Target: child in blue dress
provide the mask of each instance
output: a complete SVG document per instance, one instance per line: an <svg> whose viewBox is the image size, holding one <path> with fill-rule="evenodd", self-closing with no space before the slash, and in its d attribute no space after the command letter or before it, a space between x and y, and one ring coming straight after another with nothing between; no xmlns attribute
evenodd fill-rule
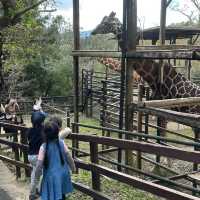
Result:
<svg viewBox="0 0 200 200"><path fill-rule="evenodd" d="M41 145L38 157L38 160L36 170L36 176L39 177L43 169L43 176L41 186L41 200L64 200L66 194L71 193L73 189L71 180L70 167L72 171L75 171L75 165L73 160L70 154L68 149L63 140L59 140L58 136L59 134L59 126L54 122L50 121L45 123L44 128L44 134L46 141L45 143Z"/></svg>

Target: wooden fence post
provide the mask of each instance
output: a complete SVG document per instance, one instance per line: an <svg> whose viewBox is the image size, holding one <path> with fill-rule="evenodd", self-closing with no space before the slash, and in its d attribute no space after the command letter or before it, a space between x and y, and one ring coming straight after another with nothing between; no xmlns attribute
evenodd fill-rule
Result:
<svg viewBox="0 0 200 200"><path fill-rule="evenodd" d="M93 142L90 142L90 158L92 163L97 164L98 164L98 144ZM95 190L100 191L100 177L99 173L95 172L96 171L91 171L92 175L92 188ZM94 200L96 200L95 197Z"/></svg>
<svg viewBox="0 0 200 200"><path fill-rule="evenodd" d="M198 141L200 138L200 129L194 128L194 131L195 141L199 142ZM198 164L194 163L193 166L193 171L197 171L198 169ZM194 179L193 183L193 187L196 188L197 188L197 183ZM194 151L200 151L200 148L196 147L194 147ZM193 191L193 195L196 195L195 191L194 193Z"/></svg>
<svg viewBox="0 0 200 200"><path fill-rule="evenodd" d="M66 117L67 123L67 127L71 127L70 115L70 111L67 107L66 112Z"/></svg>
<svg viewBox="0 0 200 200"><path fill-rule="evenodd" d="M142 132L142 114L143 113L139 112L137 114L137 132L140 133ZM142 169L142 158L141 160L142 155L141 151L137 151L137 167L138 169ZM139 84L138 87L138 102L141 102L142 101L143 93L143 88L144 90L143 84ZM140 136L139 138L139 142L141 140Z"/></svg>
<svg viewBox="0 0 200 200"><path fill-rule="evenodd" d="M20 161L19 148L15 146L13 148L14 156L16 161ZM17 179L21 177L21 172L20 167L16 166L16 177ZM16 132L13 136L13 142L18 142L18 133Z"/></svg>
<svg viewBox="0 0 200 200"><path fill-rule="evenodd" d="M159 117L157 117L157 136L161 136L161 129L160 131L161 123L161 118ZM156 162L160 163L160 157L158 154L156 157ZM160 144L160 140L158 138L157 143Z"/></svg>
<svg viewBox="0 0 200 200"><path fill-rule="evenodd" d="M100 117L101 121L101 126L104 127L105 127L105 122L107 121L106 118L107 113L106 112L107 107L106 104L106 100L107 96L106 98L107 92L107 85L105 81L102 81L102 86L103 84L102 88L102 92L101 107L102 107L101 112L101 119ZM102 136L105 136L105 130L102 130ZM105 148L105 145L102 145L102 150L106 149Z"/></svg>
<svg viewBox="0 0 200 200"><path fill-rule="evenodd" d="M23 130L22 132L21 130L21 143L27 145L28 143L26 133L27 132ZM25 164L29 164L28 157L28 151L27 150L23 150L23 159ZM25 175L26 177L30 177L30 170L26 169L25 170Z"/></svg>

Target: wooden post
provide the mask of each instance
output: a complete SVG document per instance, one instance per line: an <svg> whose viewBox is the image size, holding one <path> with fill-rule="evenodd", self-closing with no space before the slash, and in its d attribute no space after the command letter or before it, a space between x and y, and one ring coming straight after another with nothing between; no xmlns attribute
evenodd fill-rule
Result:
<svg viewBox="0 0 200 200"><path fill-rule="evenodd" d="M120 87L120 100L119 105L120 103L119 118L119 128L121 131L124 127L124 107L125 89L125 73L126 61L126 57L125 57L127 49L126 43L126 39L127 33L126 35L127 19L126 21L127 15L127 11L126 0L124 0L123 3L123 19L122 36L122 43L121 48L122 54L121 65L120 82L121 82ZM122 149L118 148L118 156L117 154L118 159L118 163L122 163L122 153L123 153ZM118 165L117 167L118 171L122 171L121 165ZM123 137L123 136L120 132L118 135L119 139L122 139ZM119 43L118 41L118 50L119 48Z"/></svg>
<svg viewBox="0 0 200 200"><path fill-rule="evenodd" d="M20 161L20 158L19 151L18 147L13 147L14 155L16 161ZM17 179L21 177L21 171L20 167L16 166L16 177ZM13 136L13 142L18 142L18 133L16 132Z"/></svg>
<svg viewBox="0 0 200 200"><path fill-rule="evenodd" d="M84 106L83 108L84 104L84 98L85 100L84 95L84 78L85 80L84 73L84 69L82 69L81 76L81 99L82 111L83 113Z"/></svg>
<svg viewBox="0 0 200 200"><path fill-rule="evenodd" d="M193 130L194 132L195 140L198 140L196 141L197 143L200 138L200 129L194 128ZM198 164L194 163L193 166L193 171L197 171L198 169ZM197 184L195 180L193 182L193 187L196 188L197 188ZM200 151L200 148L196 147L194 147L195 152L196 151ZM195 191L194 193L193 191L193 195L196 195Z"/></svg>
<svg viewBox="0 0 200 200"><path fill-rule="evenodd" d="M75 123L79 123L79 57L77 56L73 56L73 69L74 87L74 121ZM79 50L80 48L80 42L79 17L79 0L73 0L73 23L74 41L74 50ZM75 145L73 147L77 148L78 150L79 146L78 140L75 140L71 143ZM76 124L76 126L74 126L74 133L78 133L79 132L79 128Z"/></svg>
<svg viewBox="0 0 200 200"><path fill-rule="evenodd" d="M160 41L160 45L164 45L165 43L165 37L166 27L165 29L166 23L166 14L167 4L167 0L161 0L161 6L160 21L160 32L159 37ZM159 73L160 81L162 84L163 82L164 68L162 60L160 63L161 65Z"/></svg>
<svg viewBox="0 0 200 200"><path fill-rule="evenodd" d="M86 83L85 86L86 86L85 101L85 111L86 117L89 117L89 111L88 106L89 102L88 104L89 100L89 95L88 94L89 86L88 82L89 84L89 74L87 69L86 72L86 77L85 75L86 79Z"/></svg>
<svg viewBox="0 0 200 200"><path fill-rule="evenodd" d="M166 16L167 4L167 0L161 0L161 5L160 22L160 31L159 35L160 45L164 45L165 44L165 40L166 24ZM160 72L159 70L160 83L163 83L164 69L163 61L160 61ZM161 120L158 116L157 121L157 126L161 127ZM160 156L156 156L156 161L159 162L160 162ZM160 130L161 129L157 128L157 135L160 136ZM160 143L159 139L157 142Z"/></svg>
<svg viewBox="0 0 200 200"><path fill-rule="evenodd" d="M98 164L98 144L93 142L90 142L90 155L91 163ZM100 177L99 173L98 173L94 171L90 172L92 173L92 188L95 190L100 191ZM94 200L96 200L95 197Z"/></svg>
<svg viewBox="0 0 200 200"><path fill-rule="evenodd" d="M106 117L107 115L105 111L106 111L107 107L106 103L107 101L107 96L106 98L107 92L107 85L105 81L102 81L103 86L102 89L102 99L101 103L102 107L101 114L101 126L104 127L105 127L105 121L107 121L107 117ZM102 136L105 136L105 130L102 130ZM102 145L102 150L106 149L105 148L105 145Z"/></svg>
<svg viewBox="0 0 200 200"><path fill-rule="evenodd" d="M90 117L94 116L93 115L93 70L91 70L90 75L90 88L89 86L90 92Z"/></svg>
<svg viewBox="0 0 200 200"><path fill-rule="evenodd" d="M25 131L22 131L20 132L21 136L21 143L27 145L28 144L27 140L26 133ZM25 150L23 150L23 159L25 164L28 164L29 163L28 158L28 152ZM26 169L25 170L25 175L26 177L30 177L30 170Z"/></svg>
<svg viewBox="0 0 200 200"><path fill-rule="evenodd" d="M137 114L137 129L138 133L141 133L142 131L142 114L143 113L139 112ZM137 151L137 157L136 155L137 161L137 167L138 169L142 169L142 158L141 160L142 155L141 151ZM138 102L141 102L142 101L143 93L143 88L144 90L143 84L139 84L138 87ZM138 139L141 140L141 138Z"/></svg>
<svg viewBox="0 0 200 200"><path fill-rule="evenodd" d="M127 47L127 51L136 51L137 35L137 0L127 0ZM131 59L127 59L126 72L126 84L125 89L126 93L125 98L125 130L130 131L134 130L133 129L133 113L131 107L133 100L132 94L133 90L133 80L132 76L133 72L133 66L131 66L132 62ZM133 165L133 160L132 151L128 150L126 150L125 155L125 164L128 165ZM126 134L126 139L131 139L131 137L127 135Z"/></svg>
<svg viewBox="0 0 200 200"><path fill-rule="evenodd" d="M67 107L66 111L67 123L67 127L71 127L70 116L70 111Z"/></svg>
<svg viewBox="0 0 200 200"><path fill-rule="evenodd" d="M157 117L157 126L160 127L161 127L161 121L160 117ZM157 136L161 136L161 132L160 128L157 128ZM160 156L157 155L156 158L156 162L158 162L159 164L160 160ZM158 138L157 143L160 144L160 140Z"/></svg>
<svg viewBox="0 0 200 200"><path fill-rule="evenodd" d="M166 44L165 43L165 37L166 27L165 29L166 23L166 14L167 4L167 0L161 0L161 6L160 21L160 33L159 37L160 41L160 45Z"/></svg>
<svg viewBox="0 0 200 200"><path fill-rule="evenodd" d="M187 77L190 81L191 79L191 69L192 67L191 60L186 60L185 63L186 67L185 65L187 73ZM188 41L188 45L192 45L192 39L191 37Z"/></svg>

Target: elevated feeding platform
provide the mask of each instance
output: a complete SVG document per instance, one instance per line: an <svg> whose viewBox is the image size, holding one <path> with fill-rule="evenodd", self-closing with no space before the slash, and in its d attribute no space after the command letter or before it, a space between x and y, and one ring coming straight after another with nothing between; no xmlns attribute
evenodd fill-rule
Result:
<svg viewBox="0 0 200 200"><path fill-rule="evenodd" d="M188 45L166 45L160 46L156 45L152 45L150 46L137 46L136 51L127 52L125 55L126 58L139 59L183 59L196 60L200 60L200 46ZM111 51L91 50L75 50L77 51L72 51L72 56L87 57L107 57L120 58L123 56L122 55L121 51Z"/></svg>

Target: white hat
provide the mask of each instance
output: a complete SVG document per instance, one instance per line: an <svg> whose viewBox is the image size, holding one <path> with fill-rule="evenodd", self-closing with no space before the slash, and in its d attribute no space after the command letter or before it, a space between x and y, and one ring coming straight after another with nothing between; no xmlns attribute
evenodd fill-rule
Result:
<svg viewBox="0 0 200 200"><path fill-rule="evenodd" d="M41 109L41 105L34 105L33 108L33 110L37 111Z"/></svg>

